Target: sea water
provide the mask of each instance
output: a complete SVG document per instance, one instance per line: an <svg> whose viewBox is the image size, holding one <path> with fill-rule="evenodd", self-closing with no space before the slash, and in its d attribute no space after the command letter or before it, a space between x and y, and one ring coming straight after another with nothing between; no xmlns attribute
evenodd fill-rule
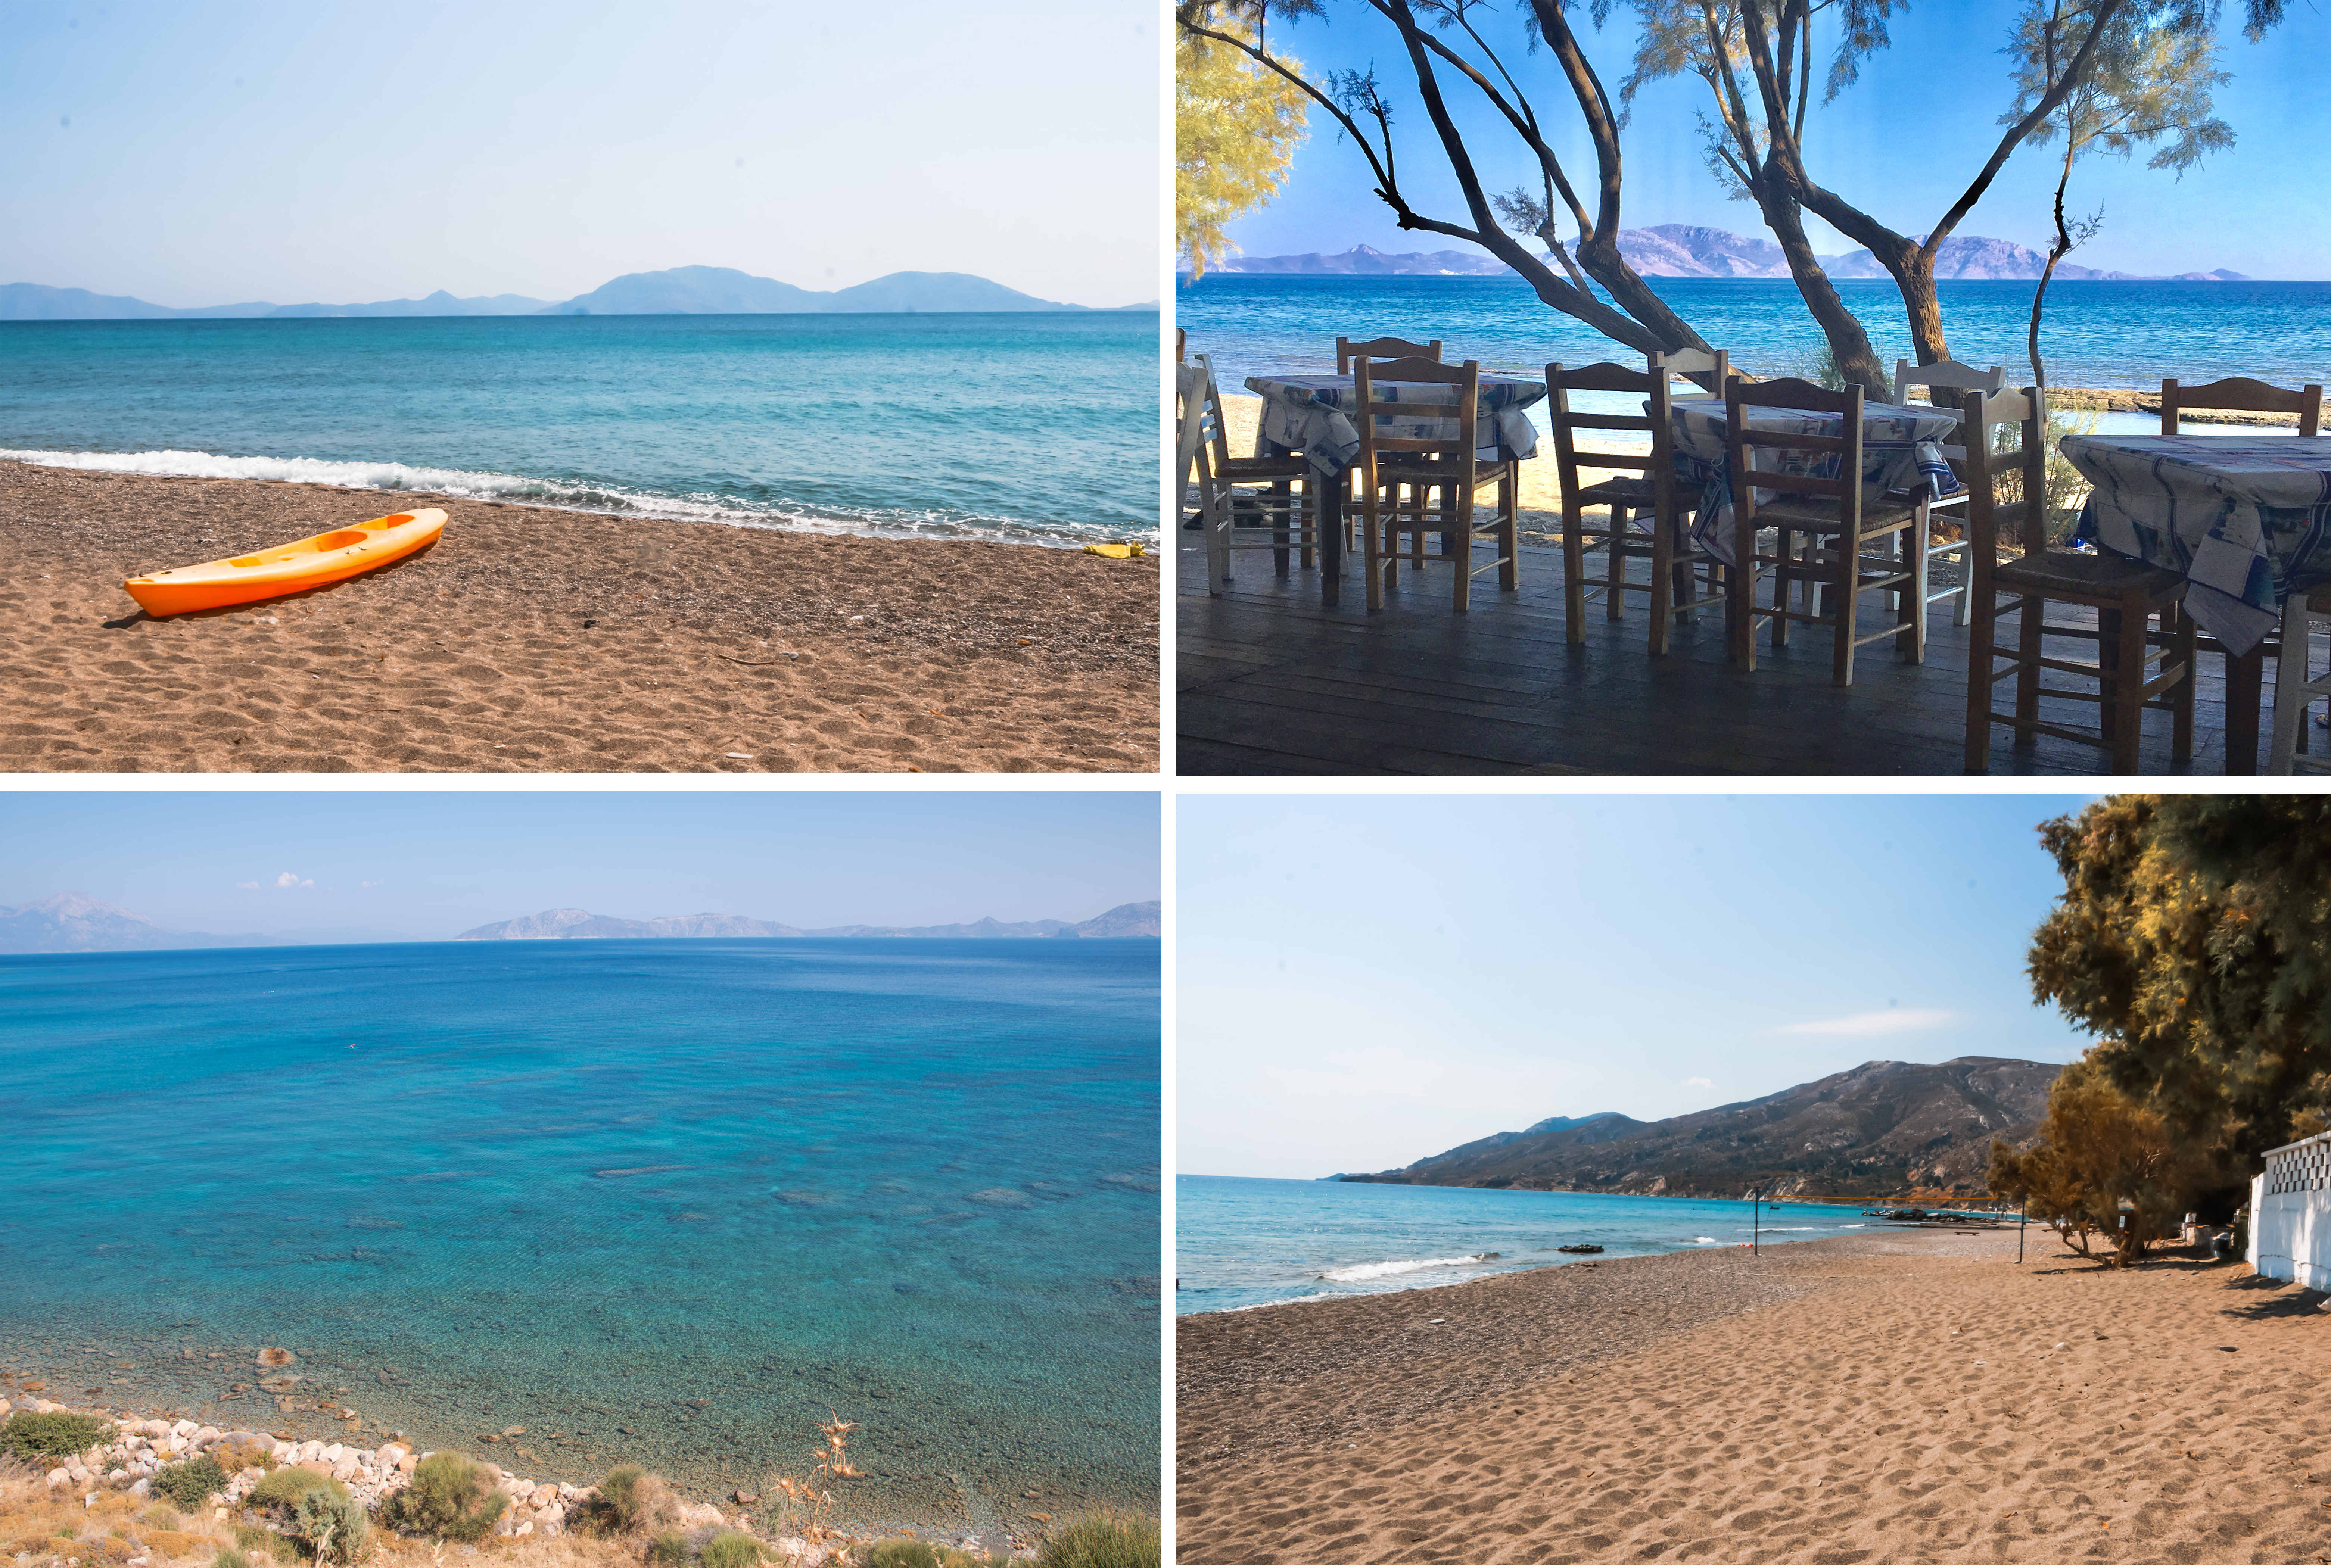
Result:
<svg viewBox="0 0 2331 1568"><path fill-rule="evenodd" d="M1584 323L1543 304L1521 279L1403 276L1349 278L1212 273L1175 291L1175 319L1194 352L1209 352L1221 385L1235 392L1250 375L1278 370L1332 370L1337 337L1396 336L1416 341L1442 340L1447 360L1479 359L1484 369L1540 375L1548 363L1641 362ZM2069 281L2050 285L2041 344L2050 385L2155 390L2166 376L2195 384L2241 375L2291 387L2331 378L2331 282ZM1811 375L1824 338L1787 280L1651 279L1652 290L1737 365L1758 375ZM2033 286L2029 280L1940 280L1936 293L1953 357L1979 366L2003 365L2012 386L2031 381L2026 334ZM1898 290L1890 280L1838 280L1839 295L1869 333L1882 366L1915 356ZM2096 415L2102 433L2157 433L2157 415Z"/></svg>
<svg viewBox="0 0 2331 1568"><path fill-rule="evenodd" d="M125 472L312 481L653 517L900 537L997 539L1068 546L1152 535L1156 526L1157 315L1151 311L1008 313L0 322L0 456Z"/></svg>
<svg viewBox="0 0 2331 1568"><path fill-rule="evenodd" d="M1558 1251L1565 1245L1598 1245L1605 1258L1769 1244L1853 1233L1876 1223L1857 1204L1781 1203L1572 1193L1185 1175L1176 1177L1176 1311L1185 1315L1443 1286L1495 1274L1566 1264L1577 1257Z"/></svg>
<svg viewBox="0 0 2331 1568"><path fill-rule="evenodd" d="M446 944L0 957L0 1107L9 1168L0 1189L0 1370L43 1379L52 1397L320 1436L340 1430L317 1403L356 1409L367 1447L402 1428L426 1448L460 1447L523 1475L588 1484L618 1460L638 1460L706 1496L807 1471L820 1422L846 1419L864 1477L840 1488L859 1518L986 1524L1031 1487L1072 1512L1081 1501L1156 1507L1160 1432L1159 946L1146 941L713 941ZM261 1345L293 1350L288 1391L256 1389Z"/></svg>

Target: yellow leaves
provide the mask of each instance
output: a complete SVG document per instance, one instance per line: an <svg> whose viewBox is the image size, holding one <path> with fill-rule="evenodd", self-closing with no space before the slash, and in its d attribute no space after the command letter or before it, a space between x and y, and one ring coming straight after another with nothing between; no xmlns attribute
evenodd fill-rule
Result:
<svg viewBox="0 0 2331 1568"><path fill-rule="evenodd" d="M1230 248L1223 230L1229 222L1271 201L1284 184L1295 150L1306 135L1306 97L1299 88L1231 45L1182 33L1176 42L1176 249L1190 261L1194 276ZM1215 15L1207 25L1223 34L1251 43L1253 32L1231 17ZM1300 72L1299 62L1279 57L1290 71Z"/></svg>

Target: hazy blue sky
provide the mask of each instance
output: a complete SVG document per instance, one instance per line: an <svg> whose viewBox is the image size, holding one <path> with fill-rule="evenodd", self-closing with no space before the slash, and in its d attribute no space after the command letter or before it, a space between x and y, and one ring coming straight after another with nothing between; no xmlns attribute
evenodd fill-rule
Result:
<svg viewBox="0 0 2331 1568"><path fill-rule="evenodd" d="M2088 266L2154 274L2228 268L2263 279L2331 278L2331 225L2323 221L2320 160L2310 152L2331 128L2331 102L2321 90L2320 63L2331 51L2331 6L2296 5L2283 27L2255 46L2241 40L2239 5L2229 5L2221 66L2235 76L2217 100L2239 142L2183 179L2093 154L2078 171L2069 203L2082 214L2104 207L2104 230L2072 259ZM1866 62L1859 83L1810 114L1805 141L1814 177L1901 233L1924 233L1954 202L1995 144L2011 95L2002 47L2015 7L2000 0L1919 0L1890 23L1894 47ZM1279 202L1232 227L1232 237L1251 254L1343 250L1362 242L1390 252L1464 247L1435 234L1400 231L1373 189L1360 154L1315 106L1312 134ZM1752 204L1727 200L1704 165L1695 117L1708 105L1706 85L1687 76L1641 93L1622 141L1626 227L1696 223L1768 238ZM1354 5L1335 5L1327 24L1312 18L1274 33L1274 43L1317 71L1377 66L1394 106L1402 182L1420 213L1463 221L1464 211L1391 30ZM1592 204L1595 164L1553 57L1519 48L1515 6L1483 12L1484 26L1531 94L1575 182ZM2022 147L1957 232L2046 247L2055 173L2045 149ZM1634 12L1620 5L1602 34L1593 33L1585 7L1573 8L1598 73L1614 96L1631 68ZM1513 138L1481 136L1471 143L1490 190L1537 182ZM1462 122L1487 129L1478 94L1449 77L1446 90ZM1807 214L1817 249L1826 253L1858 248Z"/></svg>
<svg viewBox="0 0 2331 1568"><path fill-rule="evenodd" d="M430 938L554 907L632 918L706 912L741 914L804 927L1089 917L1117 905L1160 896L1159 799L1148 793L340 793L326 790L291 794L130 793L0 793L0 905L17 905L67 889L85 892L174 928L228 934L335 927L367 927Z"/></svg>
<svg viewBox="0 0 2331 1568"><path fill-rule="evenodd" d="M258 299L285 303L510 292L562 300L626 272L707 263L826 290L900 270L970 271L1049 299L1111 307L1156 298L1159 195L1158 8L1149 0L1022 0L1004 9L911 0L853 5L680 0L645 8L595 0L557 5L414 0L389 8L265 0L0 0L0 280L74 286L181 307Z"/></svg>
<svg viewBox="0 0 2331 1568"><path fill-rule="evenodd" d="M1544 1117L1617 1111L1648 1120L1759 1097L1876 1059L1933 1062L1967 1054L2068 1061L2088 1044L2052 1012L2034 1009L2022 968L2030 933L2062 886L2032 829L2088 797L2031 795L1368 795L1325 797L1184 795L1178 808L1178 1169L1190 1174L1298 1177L1388 1168Z"/></svg>

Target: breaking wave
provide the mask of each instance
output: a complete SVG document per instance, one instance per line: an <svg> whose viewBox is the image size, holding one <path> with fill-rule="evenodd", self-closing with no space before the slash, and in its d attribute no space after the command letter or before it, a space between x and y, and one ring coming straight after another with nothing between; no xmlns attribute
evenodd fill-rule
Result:
<svg viewBox="0 0 2331 1568"><path fill-rule="evenodd" d="M1356 1283L1430 1269L1453 1267L1498 1259L1502 1256L1495 1251L1450 1258L1394 1260L1322 1270L1318 1276L1321 1279L1339 1283Z"/></svg>

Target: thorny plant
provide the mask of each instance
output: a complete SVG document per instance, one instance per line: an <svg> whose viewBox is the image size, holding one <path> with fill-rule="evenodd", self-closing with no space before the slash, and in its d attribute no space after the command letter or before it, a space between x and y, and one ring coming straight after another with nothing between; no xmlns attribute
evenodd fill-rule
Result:
<svg viewBox="0 0 2331 1568"><path fill-rule="evenodd" d="M820 1478L860 1478L863 1473L849 1462L848 1435L859 1422L842 1421L830 1407L830 1421L818 1428L826 1443L813 1451L814 1468L807 1481L782 1475L773 1478L773 1488L786 1497L788 1521L802 1537L815 1545L844 1535L832 1522L836 1499Z"/></svg>

